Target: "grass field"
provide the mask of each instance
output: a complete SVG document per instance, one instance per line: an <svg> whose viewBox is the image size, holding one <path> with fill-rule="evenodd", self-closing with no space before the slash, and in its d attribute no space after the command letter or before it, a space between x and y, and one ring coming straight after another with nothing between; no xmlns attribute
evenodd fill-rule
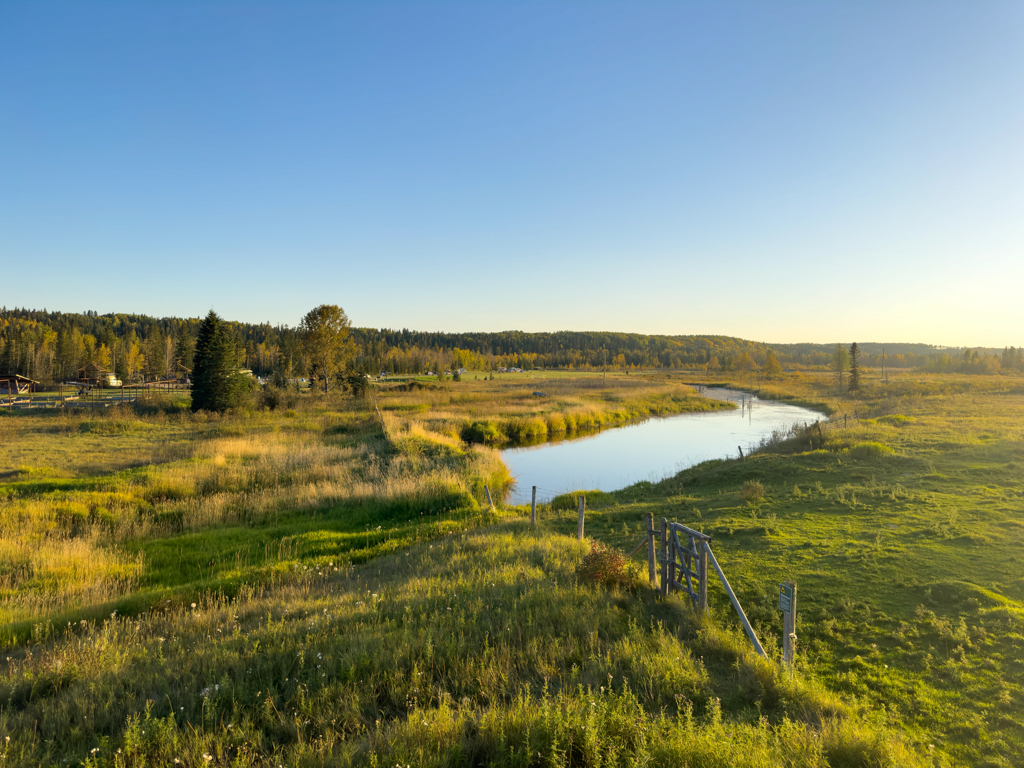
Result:
<svg viewBox="0 0 1024 768"><path fill-rule="evenodd" d="M709 462L662 481L590 497L587 536L632 550L647 511L704 529L772 657L778 654L777 582L799 582L799 664L795 673L753 657L720 589L712 588L713 618L698 619L675 597L665 602L629 573L612 589L582 583L576 573L588 547L574 541L575 516L544 507L536 532L524 524L524 509L483 510L483 485L498 494L511 480L491 444L537 438L517 425L539 419L548 428L556 415L591 413L601 423L702 407L678 376L589 376L461 382L437 389L390 385L376 394L387 437L372 403L307 394L278 410L214 417L193 416L171 401L96 413L0 416L0 436L15 448L0 460L0 605L9 661L0 679L0 737L11 736L2 760L12 765L415 765L508 764L767 766L1014 765L1022 762L1024 587L1018 556L1024 522L1020 467L1024 458L1024 387L1007 377L899 377L885 389L871 381L860 397L836 396L825 378L790 377L772 385L778 395L816 405L848 426L779 438L745 461Z"/></svg>
<svg viewBox="0 0 1024 768"><path fill-rule="evenodd" d="M1024 537L1024 390L1019 379L903 376L886 387L870 384L860 398L834 398L830 381L812 378L781 383L790 398L817 403L833 412L833 424L849 426L781 441L744 461L708 462L656 484L643 483L611 495L588 519L588 534L627 548L638 539L639 524L648 511L698 528L713 536L713 547L768 647L777 648L782 624L776 605L777 584L787 579L798 582L800 668L834 690L881 707L919 744L949 755L955 765L1016 765L1024 763L1024 573L1020 562ZM715 611L722 620L734 621L724 593L717 591ZM575 528L574 519L550 522L566 534Z"/></svg>

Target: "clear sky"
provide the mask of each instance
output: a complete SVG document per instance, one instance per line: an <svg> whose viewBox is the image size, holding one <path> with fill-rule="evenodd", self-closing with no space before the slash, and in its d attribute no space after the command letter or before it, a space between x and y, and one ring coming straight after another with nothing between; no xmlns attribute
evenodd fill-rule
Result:
<svg viewBox="0 0 1024 768"><path fill-rule="evenodd" d="M340 303L356 325L434 330L614 330L669 334L719 333L766 341L893 341L996 346L1024 344L1024 2L580 3L14 2L0 0L0 306L195 316L213 308L229 319L294 324L317 303Z"/></svg>

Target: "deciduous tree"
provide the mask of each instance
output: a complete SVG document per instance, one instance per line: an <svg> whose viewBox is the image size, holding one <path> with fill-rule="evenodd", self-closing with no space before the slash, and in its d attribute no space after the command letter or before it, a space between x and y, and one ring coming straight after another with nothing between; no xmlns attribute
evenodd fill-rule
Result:
<svg viewBox="0 0 1024 768"><path fill-rule="evenodd" d="M311 364L311 377L322 376L324 383L324 393L328 391L332 377L344 369L349 360L354 356L356 349L354 342L351 338L351 324L345 312L338 305L324 305L317 307L306 314L300 322L299 329L304 351L308 356Z"/></svg>
<svg viewBox="0 0 1024 768"><path fill-rule="evenodd" d="M842 345L837 344L833 353L831 361L831 366L832 370L836 375L840 394L843 389L843 380L844 374L848 366L849 358L847 350Z"/></svg>

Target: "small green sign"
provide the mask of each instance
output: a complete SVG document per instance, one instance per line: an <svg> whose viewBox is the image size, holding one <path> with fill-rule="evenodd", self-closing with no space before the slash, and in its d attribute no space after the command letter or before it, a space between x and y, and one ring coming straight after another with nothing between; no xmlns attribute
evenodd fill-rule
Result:
<svg viewBox="0 0 1024 768"><path fill-rule="evenodd" d="M793 597L793 590L792 586L785 584L781 584L779 590L779 609L784 612L788 613L792 611Z"/></svg>

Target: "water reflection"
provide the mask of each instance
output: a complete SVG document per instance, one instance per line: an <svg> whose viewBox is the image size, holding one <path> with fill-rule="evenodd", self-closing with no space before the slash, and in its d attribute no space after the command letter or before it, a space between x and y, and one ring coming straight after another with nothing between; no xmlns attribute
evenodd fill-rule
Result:
<svg viewBox="0 0 1024 768"><path fill-rule="evenodd" d="M749 393L709 387L703 391L706 396L734 402L736 410L683 414L649 419L568 439L503 450L502 456L518 483L509 496L509 503L528 503L532 485L538 486L540 499L546 499L558 493L576 489L616 490L643 480L656 481L708 459L738 457L741 447L745 454L776 430L787 430L797 423L811 423L822 417L817 412L777 401L762 400Z"/></svg>

